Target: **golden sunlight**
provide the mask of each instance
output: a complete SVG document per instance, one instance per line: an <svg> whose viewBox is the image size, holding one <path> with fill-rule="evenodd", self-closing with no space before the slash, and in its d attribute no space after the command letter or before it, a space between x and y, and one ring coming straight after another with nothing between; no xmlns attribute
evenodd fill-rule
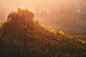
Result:
<svg viewBox="0 0 86 57"><path fill-rule="evenodd" d="M59 33L63 34L65 33L61 31Z"/></svg>

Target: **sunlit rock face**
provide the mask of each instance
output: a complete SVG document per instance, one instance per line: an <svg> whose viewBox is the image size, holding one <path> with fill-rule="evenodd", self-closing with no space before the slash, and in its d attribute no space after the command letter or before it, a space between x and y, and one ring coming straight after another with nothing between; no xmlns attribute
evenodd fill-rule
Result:
<svg viewBox="0 0 86 57"><path fill-rule="evenodd" d="M29 21L34 21L34 14L27 9L23 9L19 8L16 12L13 12L9 13L8 17L7 18L7 22L9 23L13 21L13 22L17 22L22 23L22 21L25 21L27 23Z"/></svg>

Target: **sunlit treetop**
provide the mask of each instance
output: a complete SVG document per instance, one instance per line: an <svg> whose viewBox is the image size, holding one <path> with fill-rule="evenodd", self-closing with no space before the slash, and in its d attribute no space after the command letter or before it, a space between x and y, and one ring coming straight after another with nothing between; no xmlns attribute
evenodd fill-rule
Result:
<svg viewBox="0 0 86 57"><path fill-rule="evenodd" d="M59 33L63 34L65 33L61 31Z"/></svg>
<svg viewBox="0 0 86 57"><path fill-rule="evenodd" d="M11 11L8 16L7 19L8 23L10 23L13 19L13 21L20 22L25 20L26 22L30 21L34 21L34 16L33 12L32 12L27 9L18 8L17 11Z"/></svg>
<svg viewBox="0 0 86 57"><path fill-rule="evenodd" d="M32 12L27 9L22 8L24 9L20 8L19 8L18 7L17 12L26 13L29 15L34 17L34 16L33 12Z"/></svg>
<svg viewBox="0 0 86 57"><path fill-rule="evenodd" d="M27 12L28 14L29 10L27 9L23 9L25 8L21 9L23 8L19 8L18 7L17 12Z"/></svg>

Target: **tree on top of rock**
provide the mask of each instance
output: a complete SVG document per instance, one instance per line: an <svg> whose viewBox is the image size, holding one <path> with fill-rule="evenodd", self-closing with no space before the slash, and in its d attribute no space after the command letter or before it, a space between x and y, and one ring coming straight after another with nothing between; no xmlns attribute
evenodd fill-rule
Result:
<svg viewBox="0 0 86 57"><path fill-rule="evenodd" d="M7 21L8 23L13 22L17 22L22 23L22 21L28 22L29 21L34 21L34 15L32 11L31 13L28 9L24 9L18 8L19 9L15 12L13 11L10 13L9 14L7 18Z"/></svg>

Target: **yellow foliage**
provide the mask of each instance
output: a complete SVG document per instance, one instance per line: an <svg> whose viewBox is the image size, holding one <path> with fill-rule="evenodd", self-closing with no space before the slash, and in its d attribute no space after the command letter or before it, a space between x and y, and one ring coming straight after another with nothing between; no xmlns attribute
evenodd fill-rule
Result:
<svg viewBox="0 0 86 57"><path fill-rule="evenodd" d="M83 45L85 42L86 41L82 41Z"/></svg>
<svg viewBox="0 0 86 57"><path fill-rule="evenodd" d="M69 37L72 39L74 37Z"/></svg>
<svg viewBox="0 0 86 57"><path fill-rule="evenodd" d="M84 40L80 39L78 40L81 42Z"/></svg>
<svg viewBox="0 0 86 57"><path fill-rule="evenodd" d="M56 31L52 29L41 24L41 27L44 27L46 31L47 30L50 32L52 32L56 34Z"/></svg>
<svg viewBox="0 0 86 57"><path fill-rule="evenodd" d="M59 33L63 34L65 33L61 31Z"/></svg>
<svg viewBox="0 0 86 57"><path fill-rule="evenodd" d="M8 43L7 42L10 44L7 45L6 49L8 46L9 51L8 52L11 50L9 47L12 46L11 48L14 49L18 49L16 50L20 49L22 52L26 52L24 54L28 56L28 54L33 57L59 57L60 55L60 57L64 56L62 57L79 56L75 53L73 52L80 52L80 54L82 50L82 52L86 49L86 45L83 46L81 43L85 44L84 43L86 42L81 39L77 40L77 38L72 37L68 35L65 35L64 32L60 31L58 32L57 30L57 33L54 29L53 31L52 29L40 24L38 21L28 22L29 23L21 22L23 23L15 22L12 21L11 23L4 22L4 24L0 25L2 32L1 30L0 39L1 37L0 41L4 42L0 44L1 46L2 44L1 49L2 51L0 52L4 52L3 51L2 49L6 47L2 47L4 46ZM9 40L9 41L6 41L4 40L5 38ZM24 20L20 18L19 20L23 21ZM18 9L19 12L21 9ZM21 44L22 48L20 46ZM15 56L18 57L20 56ZM22 56L25 57L27 56ZM10 41L11 39L12 41ZM9 42L13 42L11 43ZM30 50L30 54L29 52ZM27 51L27 55L26 53ZM22 54L21 52L20 54ZM1 38L2 37L4 38ZM3 40L5 41L2 41Z"/></svg>

